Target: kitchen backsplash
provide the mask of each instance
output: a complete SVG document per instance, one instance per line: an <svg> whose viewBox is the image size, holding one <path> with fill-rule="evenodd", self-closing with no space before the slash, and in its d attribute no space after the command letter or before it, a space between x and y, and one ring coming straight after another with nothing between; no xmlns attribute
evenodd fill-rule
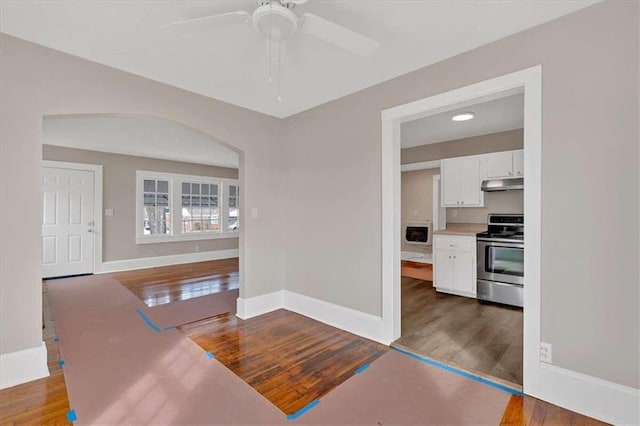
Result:
<svg viewBox="0 0 640 426"><path fill-rule="evenodd" d="M493 213L522 214L524 211L524 191L516 190L511 191L493 192L487 192L484 194L485 198L485 207L481 208L447 208L447 223L486 223L488 214Z"/></svg>

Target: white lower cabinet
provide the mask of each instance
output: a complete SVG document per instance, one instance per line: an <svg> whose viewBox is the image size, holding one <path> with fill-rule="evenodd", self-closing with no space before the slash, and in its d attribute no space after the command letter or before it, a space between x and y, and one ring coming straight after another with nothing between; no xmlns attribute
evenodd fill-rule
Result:
<svg viewBox="0 0 640 426"><path fill-rule="evenodd" d="M466 236L434 235L434 284L437 291L472 297L476 298L476 242L475 237Z"/></svg>

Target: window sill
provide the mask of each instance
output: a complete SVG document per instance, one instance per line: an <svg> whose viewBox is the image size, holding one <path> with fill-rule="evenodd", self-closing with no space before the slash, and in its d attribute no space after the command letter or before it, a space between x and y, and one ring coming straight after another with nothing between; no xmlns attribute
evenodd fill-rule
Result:
<svg viewBox="0 0 640 426"><path fill-rule="evenodd" d="M136 236L136 244L147 244L166 243L190 241L209 240L222 239L239 238L239 232L226 232L228 233L187 234L160 236Z"/></svg>

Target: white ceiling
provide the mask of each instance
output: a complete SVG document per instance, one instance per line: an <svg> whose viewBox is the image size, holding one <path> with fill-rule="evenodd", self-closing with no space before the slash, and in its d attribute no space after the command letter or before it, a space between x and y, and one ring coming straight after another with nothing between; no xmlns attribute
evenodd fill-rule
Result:
<svg viewBox="0 0 640 426"><path fill-rule="evenodd" d="M239 168L239 157L237 153L201 133L165 120L141 117L97 116L52 116L44 118L43 131L44 144L152 158L234 168Z"/></svg>
<svg viewBox="0 0 640 426"><path fill-rule="evenodd" d="M524 94L522 93L505 97L429 116L402 124L401 131L401 147L405 148L464 138L523 128L524 124ZM472 111L475 115L474 119L460 122L452 121L452 117L462 111Z"/></svg>
<svg viewBox="0 0 640 426"><path fill-rule="evenodd" d="M237 23L238 16L223 19L194 33L185 33L161 29L162 25L181 20L237 10L251 11L257 6L253 0L219 1L26 1L1 0L0 5L0 31L27 40L197 93L278 117L286 117L370 86L589 6L596 2L589 0L556 0L466 1L416 0L344 1L312 0L295 8L297 14L311 12L377 40L381 46L372 56L365 58L353 55L300 32L287 41L282 62L282 102L277 101L277 83L268 84L268 44L257 35L250 24Z"/></svg>

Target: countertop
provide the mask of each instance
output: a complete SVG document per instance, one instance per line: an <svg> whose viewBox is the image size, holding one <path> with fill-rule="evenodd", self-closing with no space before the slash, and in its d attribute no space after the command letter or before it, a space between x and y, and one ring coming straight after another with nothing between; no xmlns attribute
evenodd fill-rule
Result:
<svg viewBox="0 0 640 426"><path fill-rule="evenodd" d="M475 237L477 233L483 232L487 230L487 224L465 223L451 223L447 225L446 229L442 230L434 231L432 235L450 235L469 236L473 236Z"/></svg>

